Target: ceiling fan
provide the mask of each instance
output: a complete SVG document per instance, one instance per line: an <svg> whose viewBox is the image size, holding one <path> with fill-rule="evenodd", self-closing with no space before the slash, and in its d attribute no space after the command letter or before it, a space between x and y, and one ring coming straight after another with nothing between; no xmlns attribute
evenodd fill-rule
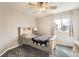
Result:
<svg viewBox="0 0 79 59"><path fill-rule="evenodd" d="M47 9L56 9L58 7L56 6L49 6L48 2L32 2L28 3L28 6L26 7L30 7L36 9L40 9L38 10L43 11Z"/></svg>

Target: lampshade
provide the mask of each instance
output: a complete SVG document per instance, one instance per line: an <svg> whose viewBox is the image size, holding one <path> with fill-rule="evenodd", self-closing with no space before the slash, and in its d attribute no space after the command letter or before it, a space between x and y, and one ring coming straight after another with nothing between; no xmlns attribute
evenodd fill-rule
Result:
<svg viewBox="0 0 79 59"><path fill-rule="evenodd" d="M35 26L34 31L38 31L37 26L36 28Z"/></svg>

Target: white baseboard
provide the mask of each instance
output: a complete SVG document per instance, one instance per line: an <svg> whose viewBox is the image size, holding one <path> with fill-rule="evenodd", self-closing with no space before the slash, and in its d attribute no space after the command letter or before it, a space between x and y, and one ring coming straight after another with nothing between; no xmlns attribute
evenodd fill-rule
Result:
<svg viewBox="0 0 79 59"><path fill-rule="evenodd" d="M73 47L73 44L65 43L61 41L56 41L56 44L61 45L72 47Z"/></svg>
<svg viewBox="0 0 79 59"><path fill-rule="evenodd" d="M59 43L56 45L60 45L69 47L73 48L73 46L71 45Z"/></svg>
<svg viewBox="0 0 79 59"><path fill-rule="evenodd" d="M1 56L9 50L10 50L19 46L20 45L16 45L16 46L11 47L3 51L0 55Z"/></svg>

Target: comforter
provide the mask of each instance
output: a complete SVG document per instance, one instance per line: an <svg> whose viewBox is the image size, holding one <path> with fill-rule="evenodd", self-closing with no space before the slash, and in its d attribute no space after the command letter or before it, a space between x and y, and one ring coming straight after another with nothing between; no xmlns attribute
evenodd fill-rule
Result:
<svg viewBox="0 0 79 59"><path fill-rule="evenodd" d="M42 35L40 36L39 36L32 38L33 43L36 43L38 46L38 44L42 45L43 44L48 45L49 39L53 36L51 35Z"/></svg>

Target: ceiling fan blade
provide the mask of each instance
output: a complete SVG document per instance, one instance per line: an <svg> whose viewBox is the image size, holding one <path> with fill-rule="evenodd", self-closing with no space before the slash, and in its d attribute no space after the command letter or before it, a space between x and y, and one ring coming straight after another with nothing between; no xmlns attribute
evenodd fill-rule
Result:
<svg viewBox="0 0 79 59"><path fill-rule="evenodd" d="M28 2L27 7L29 7L36 10L45 9L49 9L47 10L52 9L56 9L58 7L56 6L49 6L47 2L35 2L33 3L29 3Z"/></svg>
<svg viewBox="0 0 79 59"><path fill-rule="evenodd" d="M31 5L38 4L35 2L30 2L27 4Z"/></svg>
<svg viewBox="0 0 79 59"><path fill-rule="evenodd" d="M28 5L33 6L39 6L39 4L35 2L33 3L28 3Z"/></svg>
<svg viewBox="0 0 79 59"><path fill-rule="evenodd" d="M37 4L29 3L25 6L27 7L36 8L38 8L38 5Z"/></svg>
<svg viewBox="0 0 79 59"><path fill-rule="evenodd" d="M56 6L49 6L49 9L56 9L58 7Z"/></svg>

